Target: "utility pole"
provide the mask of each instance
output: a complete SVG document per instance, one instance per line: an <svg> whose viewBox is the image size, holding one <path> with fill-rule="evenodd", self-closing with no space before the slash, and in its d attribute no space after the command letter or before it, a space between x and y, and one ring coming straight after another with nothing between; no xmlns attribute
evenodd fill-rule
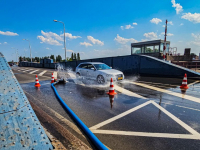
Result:
<svg viewBox="0 0 200 150"><path fill-rule="evenodd" d="M169 21L166 20L165 30L164 41L163 55L164 62L166 58L165 57L166 53L165 49L166 51L166 43L167 29L167 22Z"/></svg>

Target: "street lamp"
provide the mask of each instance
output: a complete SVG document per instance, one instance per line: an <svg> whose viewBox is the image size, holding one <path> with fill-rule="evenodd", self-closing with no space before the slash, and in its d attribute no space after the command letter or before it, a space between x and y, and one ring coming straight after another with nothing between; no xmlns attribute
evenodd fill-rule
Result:
<svg viewBox="0 0 200 150"><path fill-rule="evenodd" d="M65 34L65 26L63 22L55 20L52 21L57 22L59 22L63 24L64 30L64 43L65 55L65 59L67 62L66 51L66 47Z"/></svg>
<svg viewBox="0 0 200 150"><path fill-rule="evenodd" d="M31 61L32 63L32 59L31 50L30 41L27 39L23 39L21 40L25 40L29 42L30 55Z"/></svg>

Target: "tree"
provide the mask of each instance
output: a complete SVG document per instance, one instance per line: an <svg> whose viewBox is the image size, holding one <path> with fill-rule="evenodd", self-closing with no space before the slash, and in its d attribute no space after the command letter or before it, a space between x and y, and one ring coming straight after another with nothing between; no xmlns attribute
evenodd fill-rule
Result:
<svg viewBox="0 0 200 150"><path fill-rule="evenodd" d="M73 60L74 59L73 52L71 55L71 60Z"/></svg>
<svg viewBox="0 0 200 150"><path fill-rule="evenodd" d="M81 54L77 53L77 58L78 62L80 59L80 55Z"/></svg>
<svg viewBox="0 0 200 150"><path fill-rule="evenodd" d="M74 60L77 60L76 53L74 53Z"/></svg>
<svg viewBox="0 0 200 150"><path fill-rule="evenodd" d="M56 62L61 62L62 60L62 58L59 54L56 58Z"/></svg>
<svg viewBox="0 0 200 150"><path fill-rule="evenodd" d="M22 56L19 57L19 62L23 61L22 60Z"/></svg>
<svg viewBox="0 0 200 150"><path fill-rule="evenodd" d="M53 62L55 62L55 58L53 54L52 56L51 54L50 59L53 59Z"/></svg>

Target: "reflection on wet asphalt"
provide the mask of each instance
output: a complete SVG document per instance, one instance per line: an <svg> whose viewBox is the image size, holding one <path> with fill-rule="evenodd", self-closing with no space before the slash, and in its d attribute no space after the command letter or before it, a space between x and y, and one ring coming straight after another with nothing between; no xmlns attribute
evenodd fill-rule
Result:
<svg viewBox="0 0 200 150"><path fill-rule="evenodd" d="M157 78L137 77L127 80L126 81L118 84L118 86L147 98L147 99L138 98L126 95L122 93L118 92L114 99L113 108L110 108L110 102L107 93L109 89L109 85L101 86L95 84L91 84L91 82L80 82L71 78L66 84L59 84L55 86L59 94L66 103L89 128L93 126L123 113L150 100L153 100L165 109L197 131L200 132L200 111L195 111L195 109L200 109L200 104L184 99L184 93L182 98L149 89L128 83L131 81L140 81L145 84L161 88L161 84L166 89L174 92L181 93L179 86L182 80L173 79L165 80ZM152 133L188 134L190 134L188 130L185 129L179 124L152 104L150 104L129 114L101 127L100 130L110 130ZM169 138L141 137L135 136L100 134L95 135L107 146L112 149L199 149L200 144L200 140ZM22 88L36 97L41 101L65 117L72 121L63 109L57 100L52 90L49 85L44 85L37 91L31 82L26 84L22 84ZM200 96L200 84L195 84L194 86L189 88L186 94L196 97ZM41 85L47 83L47 81L40 81ZM199 92L190 92L192 89ZM159 84L154 84L155 79ZM191 79L189 83L193 82ZM169 84L168 87L164 85Z"/></svg>

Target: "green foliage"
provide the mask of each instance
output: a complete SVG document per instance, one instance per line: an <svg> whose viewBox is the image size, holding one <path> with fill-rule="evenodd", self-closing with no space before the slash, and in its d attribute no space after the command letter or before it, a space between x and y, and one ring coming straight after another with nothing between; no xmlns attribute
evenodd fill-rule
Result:
<svg viewBox="0 0 200 150"><path fill-rule="evenodd" d="M80 59L80 55L81 54L77 53L77 58L78 62Z"/></svg>

